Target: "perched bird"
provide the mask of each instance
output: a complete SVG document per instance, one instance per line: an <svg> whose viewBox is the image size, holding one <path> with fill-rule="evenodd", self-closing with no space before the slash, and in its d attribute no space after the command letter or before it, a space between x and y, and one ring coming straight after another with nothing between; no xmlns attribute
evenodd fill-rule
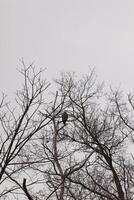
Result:
<svg viewBox="0 0 134 200"><path fill-rule="evenodd" d="M62 121L65 127L66 123L67 119L68 119L68 115L66 111L62 114Z"/></svg>

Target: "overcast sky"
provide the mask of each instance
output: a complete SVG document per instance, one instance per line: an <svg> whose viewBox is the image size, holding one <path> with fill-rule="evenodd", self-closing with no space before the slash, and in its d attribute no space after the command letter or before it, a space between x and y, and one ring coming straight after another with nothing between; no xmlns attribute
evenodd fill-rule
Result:
<svg viewBox="0 0 134 200"><path fill-rule="evenodd" d="M20 64L19 59L23 57L26 63L30 63L34 60L37 67L47 67L47 75L49 78L57 76L58 72L62 70L70 70L83 73L88 71L88 66L95 67L98 75L99 79L117 86L121 83L123 88L127 91L134 91L134 9L134 0L0 0L0 70L1 68L0 79L1 91L10 92L15 91L15 87L17 87L19 80L16 70Z"/></svg>

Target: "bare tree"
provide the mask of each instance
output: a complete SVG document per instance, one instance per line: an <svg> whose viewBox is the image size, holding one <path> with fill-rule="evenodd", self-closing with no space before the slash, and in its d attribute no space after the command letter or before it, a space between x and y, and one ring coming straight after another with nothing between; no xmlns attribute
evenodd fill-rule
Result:
<svg viewBox="0 0 134 200"><path fill-rule="evenodd" d="M111 99L109 98L104 99L102 85L96 86L94 72L92 70L90 75L84 77L80 80L75 80L74 75L68 74L62 74L61 80L57 80L59 87L59 99L64 97L63 108L68 110L70 114L70 119L68 120L67 127L62 127L59 122L55 122L56 118L53 118L53 139L54 141L51 147L53 149L51 157L53 161L51 160L53 166L53 170L46 172L47 176L49 173L49 182L48 186L53 189L51 193L48 197L50 200L51 195L54 194L56 199L99 199L124 200L133 199L133 186L132 182L133 180L132 175L133 171L127 170L129 165L128 159L126 158L125 149L126 148L125 143L128 139L130 133L125 126L118 113L117 105L113 105ZM60 195L56 192L60 190ZM44 144L44 149L48 149L47 148ZM55 199L53 195L51 199ZM101 103L103 104L101 108ZM59 149L57 151L58 145ZM128 168L132 168L132 166Z"/></svg>
<svg viewBox="0 0 134 200"><path fill-rule="evenodd" d="M23 89L18 90L16 96L16 105L14 109L9 103L6 103L4 97L2 99L0 109L1 134L0 137L0 183L2 191L1 190L0 197L1 199L7 197L7 199L10 192L14 197L14 190L16 194L16 190L21 184L21 179L23 179L23 176L26 176L25 171L27 167L30 163L30 154L26 157L23 156L26 155L22 152L29 148L30 142L36 138L39 131L45 127L49 123L50 119L46 116L42 116L40 113L40 110L45 109L45 92L49 85L46 80L41 80L41 75L44 71L35 72L35 68L33 64L26 68L24 61L22 60L23 67L20 72L24 78L24 82L22 88ZM32 159L32 162L41 162L41 160L36 160L36 157ZM25 185L25 180L21 188L23 189Z"/></svg>
<svg viewBox="0 0 134 200"><path fill-rule="evenodd" d="M0 176L2 192L0 194L1 199L21 199L23 194L23 199L38 200L104 200L132 200L134 197L134 171L133 158L127 157L126 150L129 139L133 142L133 98L130 94L128 100L129 104L122 100L119 92L113 92L106 95L103 90L103 84L97 84L95 72L92 69L89 74L78 79L75 74L69 73L62 73L60 78L54 82L57 86L57 92L52 95L50 104L46 100L48 97L45 92L49 85L46 81L41 81L41 70L37 74L32 64L27 68L22 60L23 69L20 71L24 77L24 82L23 89L17 92L16 102L19 109L11 109L10 105L4 102L4 95L0 104L1 114L1 128L2 132L1 137L1 171ZM62 118L65 111L68 116L65 127Z"/></svg>
<svg viewBox="0 0 134 200"><path fill-rule="evenodd" d="M74 88L70 93L68 97L71 103L72 111L76 120L75 125L76 131L66 135L73 141L82 145L80 146L87 150L85 151L90 153L91 149L94 151L94 158L90 159L85 165L85 169L78 172L81 174L75 174L77 175L69 180L74 183L79 185L86 190L91 193L92 199L118 199L122 200L129 199L133 199L133 190L132 177L133 171L131 172L131 176L127 171L128 165L128 160L125 154L126 142L132 130L128 130L120 113L118 104L113 105L110 99L105 99L105 107L100 108L100 104L97 100L97 94L99 90L100 92L100 87L95 89L93 78L93 74L91 72L90 76L84 77L83 81L77 82L76 83ZM131 120L126 116L127 121L132 121L132 117ZM84 180L80 177L87 177ZM124 112L128 108L124 108ZM132 169L132 166L128 168ZM94 90L92 93L92 89Z"/></svg>

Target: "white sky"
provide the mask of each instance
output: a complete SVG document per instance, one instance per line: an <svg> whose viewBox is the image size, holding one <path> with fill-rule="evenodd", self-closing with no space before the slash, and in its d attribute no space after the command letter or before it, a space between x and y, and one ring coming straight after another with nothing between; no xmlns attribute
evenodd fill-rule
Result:
<svg viewBox="0 0 134 200"><path fill-rule="evenodd" d="M0 67L1 71L0 76L0 91L11 92L15 91L20 80L16 70L20 64L19 59L23 57L28 64L35 60L36 67L47 67L47 76L50 78L56 76L60 70L68 70L77 71L80 73L88 72L88 65L96 68L99 79L118 86L120 82L126 91L134 91L134 80L133 76L134 72L134 0L0 0Z"/></svg>

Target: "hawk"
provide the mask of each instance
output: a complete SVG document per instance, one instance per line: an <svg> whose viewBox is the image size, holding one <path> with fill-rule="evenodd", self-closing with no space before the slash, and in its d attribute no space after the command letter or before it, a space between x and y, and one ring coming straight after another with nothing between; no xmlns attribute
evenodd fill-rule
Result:
<svg viewBox="0 0 134 200"><path fill-rule="evenodd" d="M62 115L62 121L65 127L66 123L67 119L68 119L68 115L67 112L64 112Z"/></svg>

